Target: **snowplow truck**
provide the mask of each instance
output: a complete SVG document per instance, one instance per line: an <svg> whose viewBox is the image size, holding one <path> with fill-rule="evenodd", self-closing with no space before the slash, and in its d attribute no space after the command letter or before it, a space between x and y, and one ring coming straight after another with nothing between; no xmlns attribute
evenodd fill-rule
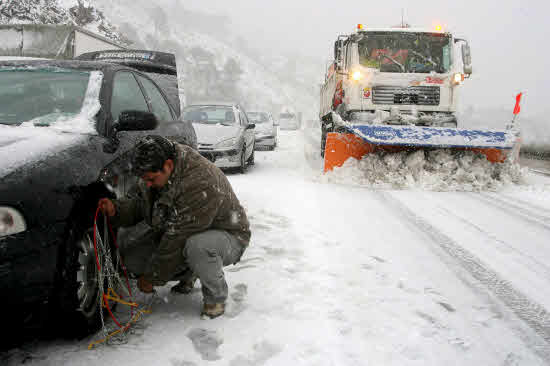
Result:
<svg viewBox="0 0 550 366"><path fill-rule="evenodd" d="M461 150L471 150L484 154L490 162L503 162L508 158L516 158L519 153L519 130L511 123L499 130L459 128L456 113L460 86L472 73L470 46L466 40L457 38L438 27L432 30L409 28L367 28L359 24L355 33L348 35L340 35L334 44L334 59L327 69L324 83L321 88L320 115L322 132L321 145L321 154L325 159L325 172L343 164L350 156L359 159L366 154L379 151L395 152L405 150L447 148Z"/></svg>

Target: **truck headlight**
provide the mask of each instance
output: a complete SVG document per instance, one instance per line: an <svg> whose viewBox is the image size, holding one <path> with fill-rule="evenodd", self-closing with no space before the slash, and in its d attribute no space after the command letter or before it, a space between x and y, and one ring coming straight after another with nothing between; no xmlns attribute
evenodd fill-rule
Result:
<svg viewBox="0 0 550 366"><path fill-rule="evenodd" d="M10 207L0 206L0 237L16 234L22 232L26 230L26 224L24 219L21 213L14 209Z"/></svg>
<svg viewBox="0 0 550 366"><path fill-rule="evenodd" d="M215 145L218 148L226 148L231 147L235 145L237 141L237 138L232 138L220 142Z"/></svg>
<svg viewBox="0 0 550 366"><path fill-rule="evenodd" d="M460 73L455 73L453 76L453 84L457 85L464 81L464 74Z"/></svg>
<svg viewBox="0 0 550 366"><path fill-rule="evenodd" d="M354 71L351 76L354 81L357 81L361 79L363 75L362 74L360 71Z"/></svg>

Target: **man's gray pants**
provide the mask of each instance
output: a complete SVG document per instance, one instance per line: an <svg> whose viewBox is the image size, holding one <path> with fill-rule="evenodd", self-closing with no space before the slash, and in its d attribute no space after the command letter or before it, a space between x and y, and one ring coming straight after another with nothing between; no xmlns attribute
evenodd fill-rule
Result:
<svg viewBox="0 0 550 366"><path fill-rule="evenodd" d="M234 236L223 230L208 230L203 232L195 234L188 238L181 254L181 269L177 273L183 273L187 269L191 269L186 273L186 277L193 273L198 277L201 283L204 304L224 303L228 295L228 288L222 267L238 262L244 250L242 246ZM126 240L121 240L121 253L126 267L130 272L139 275L150 271L154 252L158 243L157 239L150 230L144 232L136 239L136 232L126 236ZM181 280L185 279L177 276L173 280Z"/></svg>

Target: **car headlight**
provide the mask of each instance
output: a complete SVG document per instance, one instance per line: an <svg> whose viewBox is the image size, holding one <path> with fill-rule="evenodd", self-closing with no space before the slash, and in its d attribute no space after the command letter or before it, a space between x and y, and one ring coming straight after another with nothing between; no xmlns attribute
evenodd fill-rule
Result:
<svg viewBox="0 0 550 366"><path fill-rule="evenodd" d="M237 141L237 138L232 138L220 142L215 145L218 148L226 148L231 147L235 145Z"/></svg>
<svg viewBox="0 0 550 366"><path fill-rule="evenodd" d="M24 219L21 213L14 209L10 207L0 206L0 237L16 234L22 232L26 230L26 224Z"/></svg>

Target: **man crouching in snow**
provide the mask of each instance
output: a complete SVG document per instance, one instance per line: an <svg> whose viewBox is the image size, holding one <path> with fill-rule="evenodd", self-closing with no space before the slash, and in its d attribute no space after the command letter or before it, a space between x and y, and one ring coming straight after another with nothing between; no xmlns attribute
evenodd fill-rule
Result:
<svg viewBox="0 0 550 366"><path fill-rule="evenodd" d="M150 235L140 240L139 244L121 250L125 265L133 273L139 276L138 287L144 293L153 292L153 286L161 286L172 280L181 281L170 290L179 293L190 293L197 277L201 282L204 306L201 313L212 318L224 314L228 288L222 267L238 262L249 243L251 234L246 214L224 173L192 148L178 144L160 136L147 136L136 144L132 165L133 173L141 179L125 198L114 200L103 198L98 203L103 213L113 218L113 224L123 227L133 226L144 220L151 228Z"/></svg>

